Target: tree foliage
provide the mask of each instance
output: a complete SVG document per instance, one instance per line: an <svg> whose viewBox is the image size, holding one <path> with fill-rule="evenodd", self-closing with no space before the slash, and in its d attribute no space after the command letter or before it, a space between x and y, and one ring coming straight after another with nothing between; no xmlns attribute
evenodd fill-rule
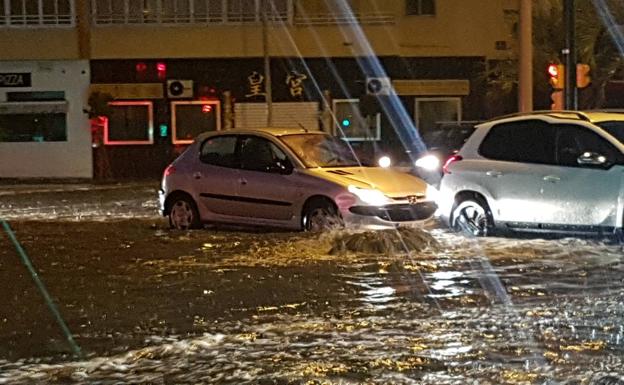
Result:
<svg viewBox="0 0 624 385"><path fill-rule="evenodd" d="M577 63L585 63L590 65L592 82L587 88L579 91L579 109L601 108L608 104L605 95L605 88L609 81L624 79L624 51L619 50L615 40L617 35L623 36L624 12L624 0L579 0L576 5L576 37ZM565 40L565 32L563 18L563 0L542 0L533 3L533 58L534 104L536 109L550 109L550 94L552 90L548 82L547 68L550 63L562 63L562 52ZM489 86L488 99L492 101L510 99L515 100L518 81L518 65L517 54L507 60L492 63L486 74ZM624 48L624 40L619 45Z"/></svg>

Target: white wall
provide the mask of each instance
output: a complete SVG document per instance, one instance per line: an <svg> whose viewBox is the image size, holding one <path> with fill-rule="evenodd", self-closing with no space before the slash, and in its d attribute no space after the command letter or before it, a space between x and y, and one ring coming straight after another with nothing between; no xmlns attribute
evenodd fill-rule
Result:
<svg viewBox="0 0 624 385"><path fill-rule="evenodd" d="M38 61L4 62L0 61L0 73L31 72L32 88L0 88L0 102L6 102L6 92L51 91L64 91L68 106L66 118L67 122L67 142L0 142L0 178L92 178L92 158L90 125L87 114L82 111L87 105L90 74L88 61Z"/></svg>

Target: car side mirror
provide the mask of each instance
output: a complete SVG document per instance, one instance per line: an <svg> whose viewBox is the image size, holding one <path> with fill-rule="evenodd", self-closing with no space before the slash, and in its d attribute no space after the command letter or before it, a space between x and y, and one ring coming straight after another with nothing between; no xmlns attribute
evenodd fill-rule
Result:
<svg viewBox="0 0 624 385"><path fill-rule="evenodd" d="M581 165L596 166L607 166L609 162L608 161L607 157L601 154L594 152L590 152L588 151L581 154L577 159L577 163Z"/></svg>

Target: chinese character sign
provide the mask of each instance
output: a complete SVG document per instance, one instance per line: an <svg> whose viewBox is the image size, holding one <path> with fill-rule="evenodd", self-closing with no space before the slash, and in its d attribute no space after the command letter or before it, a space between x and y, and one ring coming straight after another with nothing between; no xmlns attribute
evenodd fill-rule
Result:
<svg viewBox="0 0 624 385"><path fill-rule="evenodd" d="M251 75L246 79L248 79L249 91L245 96L248 98L253 97L262 96L266 97L266 93L262 91L264 91L264 76L257 71L253 71Z"/></svg>
<svg viewBox="0 0 624 385"><path fill-rule="evenodd" d="M303 81L307 79L307 76L296 71L291 71L288 75L286 79L286 83L289 88L290 95L295 98L299 98L303 97L303 92L304 90L303 85Z"/></svg>

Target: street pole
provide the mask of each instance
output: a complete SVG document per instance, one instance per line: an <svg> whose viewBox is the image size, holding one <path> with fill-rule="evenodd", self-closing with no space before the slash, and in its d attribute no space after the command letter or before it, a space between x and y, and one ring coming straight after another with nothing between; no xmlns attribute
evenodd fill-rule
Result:
<svg viewBox="0 0 624 385"><path fill-rule="evenodd" d="M533 55L532 32L532 0L521 0L520 5L520 49L519 72L519 85L518 90L519 112L529 112L533 110Z"/></svg>
<svg viewBox="0 0 624 385"><path fill-rule="evenodd" d="M270 59L268 41L268 20L267 11L268 1L262 1L262 34L263 52L264 60L265 86L265 96L267 104L267 126L271 128L273 124L272 103L272 85L271 76Z"/></svg>
<svg viewBox="0 0 624 385"><path fill-rule="evenodd" d="M575 0L564 0L563 12L564 16L565 41L565 45L562 53L564 57L565 71L565 85L564 90L565 104L565 108L569 110L575 110L578 108L577 97L576 72L576 52L575 29L575 12L576 14Z"/></svg>

